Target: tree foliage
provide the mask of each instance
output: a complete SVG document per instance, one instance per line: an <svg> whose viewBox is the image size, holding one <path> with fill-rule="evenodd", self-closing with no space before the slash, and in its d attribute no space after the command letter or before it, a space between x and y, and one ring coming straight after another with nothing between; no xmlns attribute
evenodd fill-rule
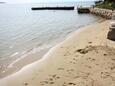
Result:
<svg viewBox="0 0 115 86"><path fill-rule="evenodd" d="M114 10L115 8L115 0L104 0L104 2L102 3L97 3L96 6L97 7L101 8L110 9ZM103 0L101 0L101 1L102 1Z"/></svg>
<svg viewBox="0 0 115 86"><path fill-rule="evenodd" d="M104 0L104 2L114 2L115 4L115 0Z"/></svg>

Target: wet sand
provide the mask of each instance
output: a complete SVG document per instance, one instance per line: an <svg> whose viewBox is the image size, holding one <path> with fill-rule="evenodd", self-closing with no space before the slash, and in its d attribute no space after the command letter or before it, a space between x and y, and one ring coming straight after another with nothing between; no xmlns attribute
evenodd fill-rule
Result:
<svg viewBox="0 0 115 86"><path fill-rule="evenodd" d="M0 79L4 78L4 77L8 76L18 71L25 66L32 63L38 60L40 60L48 51L50 48L46 48L46 49L41 50L41 51L35 53L32 53L30 52L29 53L22 56L21 58L18 58L16 60L12 61L12 63L8 65L6 69L3 69L3 70L2 69L0 70ZM2 68L2 67L1 67ZM4 71L3 71L4 70Z"/></svg>
<svg viewBox="0 0 115 86"><path fill-rule="evenodd" d="M93 24L80 29L68 36L67 39L62 42L51 49L50 50L42 59L35 62L22 68L19 72L14 73L14 74L4 78L0 80L0 86L115 86L115 42L107 39L107 33L109 30L109 20L102 22Z"/></svg>

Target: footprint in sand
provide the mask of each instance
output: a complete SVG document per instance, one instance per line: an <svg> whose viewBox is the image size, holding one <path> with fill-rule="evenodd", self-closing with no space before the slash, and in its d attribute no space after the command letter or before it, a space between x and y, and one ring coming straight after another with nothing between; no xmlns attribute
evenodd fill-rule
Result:
<svg viewBox="0 0 115 86"><path fill-rule="evenodd" d="M55 79L59 79L60 77L55 74L51 76Z"/></svg>
<svg viewBox="0 0 115 86"><path fill-rule="evenodd" d="M99 66L99 64L97 63L94 65Z"/></svg>
<svg viewBox="0 0 115 86"><path fill-rule="evenodd" d="M65 82L64 83L62 86L67 86Z"/></svg>
<svg viewBox="0 0 115 86"><path fill-rule="evenodd" d="M54 82L50 82L49 84L54 84Z"/></svg>
<svg viewBox="0 0 115 86"><path fill-rule="evenodd" d="M115 61L115 58L113 58L112 61Z"/></svg>
<svg viewBox="0 0 115 86"><path fill-rule="evenodd" d="M88 57L90 58L87 58L87 60L91 61L95 61L97 59L92 58Z"/></svg>
<svg viewBox="0 0 115 86"><path fill-rule="evenodd" d="M79 56L78 55L74 57L68 62L75 64L77 63L78 59L79 58L75 58Z"/></svg>
<svg viewBox="0 0 115 86"><path fill-rule="evenodd" d="M60 79L60 77L55 74L53 75L48 75L51 76L44 81L41 81L40 84L43 85L50 84L54 84L56 80Z"/></svg>
<svg viewBox="0 0 115 86"><path fill-rule="evenodd" d="M102 55L107 56L106 52L105 54Z"/></svg>
<svg viewBox="0 0 115 86"><path fill-rule="evenodd" d="M59 68L56 70L64 70L64 68Z"/></svg>
<svg viewBox="0 0 115 86"><path fill-rule="evenodd" d="M70 70L65 70L70 74L72 74L74 70L75 69L68 69Z"/></svg>
<svg viewBox="0 0 115 86"><path fill-rule="evenodd" d="M69 61L69 63L76 64L78 60L78 58L76 58L80 55L76 55L71 59L73 60Z"/></svg>
<svg viewBox="0 0 115 86"><path fill-rule="evenodd" d="M75 86L76 84L72 82L67 83L63 82L65 83L61 86Z"/></svg>
<svg viewBox="0 0 115 86"><path fill-rule="evenodd" d="M67 70L70 71L74 71L74 69L69 69L71 70Z"/></svg>
<svg viewBox="0 0 115 86"><path fill-rule="evenodd" d="M25 86L29 85L27 84L29 83L24 83Z"/></svg>
<svg viewBox="0 0 115 86"><path fill-rule="evenodd" d="M40 82L40 85L52 84L54 84L54 82L53 78L48 78L47 80L43 81Z"/></svg>
<svg viewBox="0 0 115 86"><path fill-rule="evenodd" d="M65 48L63 46L59 48Z"/></svg>
<svg viewBox="0 0 115 86"><path fill-rule="evenodd" d="M64 56L67 56L65 53Z"/></svg>
<svg viewBox="0 0 115 86"><path fill-rule="evenodd" d="M73 61L69 61L71 62L70 63L75 64L77 63Z"/></svg>
<svg viewBox="0 0 115 86"><path fill-rule="evenodd" d="M113 62L110 62L106 63L110 65L106 68L113 70L115 69L115 63Z"/></svg>
<svg viewBox="0 0 115 86"><path fill-rule="evenodd" d="M112 70L114 70L115 69L115 65L114 64L113 66L109 68Z"/></svg>
<svg viewBox="0 0 115 86"><path fill-rule="evenodd" d="M44 81L40 82L40 85L52 84L54 84L54 81L46 80L48 81Z"/></svg>
<svg viewBox="0 0 115 86"><path fill-rule="evenodd" d="M71 62L70 60L70 63L75 64L77 63L77 59L75 58L73 58Z"/></svg>
<svg viewBox="0 0 115 86"><path fill-rule="evenodd" d="M91 66L87 65L84 66L90 69L93 68Z"/></svg>
<svg viewBox="0 0 115 86"><path fill-rule="evenodd" d="M43 85L48 84L48 81L44 81L40 82L40 85Z"/></svg>
<svg viewBox="0 0 115 86"><path fill-rule="evenodd" d="M77 61L77 59L75 58L72 59L75 61Z"/></svg>
<svg viewBox="0 0 115 86"><path fill-rule="evenodd" d="M64 54L64 56L68 56L72 54L68 51Z"/></svg>
<svg viewBox="0 0 115 86"><path fill-rule="evenodd" d="M92 42L87 42L90 44L92 44Z"/></svg>
<svg viewBox="0 0 115 86"><path fill-rule="evenodd" d="M68 85L77 85L75 83L69 82Z"/></svg>
<svg viewBox="0 0 115 86"><path fill-rule="evenodd" d="M101 78L105 78L110 77L110 73L108 72L101 72Z"/></svg>

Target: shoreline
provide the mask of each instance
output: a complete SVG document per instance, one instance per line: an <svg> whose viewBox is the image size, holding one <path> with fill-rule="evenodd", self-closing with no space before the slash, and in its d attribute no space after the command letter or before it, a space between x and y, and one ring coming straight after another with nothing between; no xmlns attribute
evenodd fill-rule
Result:
<svg viewBox="0 0 115 86"><path fill-rule="evenodd" d="M80 85L81 83L81 86L88 85L90 86L92 83L93 81L96 86L102 85L100 86L108 86L115 85L114 81L111 80L110 77L106 79L102 78L101 76L106 76L106 74L104 75L103 74L107 72L110 75L115 79L114 74L115 76L114 70L111 70L110 72L109 68L104 69L107 67L115 66L114 64L112 64L114 60L112 61L109 60L114 59L115 55L114 50L115 52L115 42L106 39L106 36L109 29L108 27L109 25L109 20L107 20L100 23L95 23L84 27L74 32L70 35L62 42L58 44L54 47L49 50L49 51L42 59L35 62L24 67L19 71L15 73L0 80L0 85L3 86L10 86L8 85L15 86L41 86L45 85L49 86L53 85L54 86L61 86ZM109 56L110 51L114 51L110 54ZM99 74L102 72L103 72L101 75ZM89 58L90 56L90 60Z"/></svg>
<svg viewBox="0 0 115 86"><path fill-rule="evenodd" d="M102 18L102 19L99 20L95 22L93 22L87 25L83 26L77 28L76 31L73 31L69 33L63 38L62 38L56 43L54 45L49 47L45 49L43 49L40 51L41 50L37 51L35 52L37 53L30 53L34 51L32 51L28 52L28 53L21 56L21 58L18 58L12 62L12 63L8 65L7 69L6 69L1 73L0 78L1 79L2 79L17 72L25 66L30 64L38 60L42 59L42 58L51 48L56 46L58 43L62 42L72 34L82 28L90 25L94 23L97 23L105 21L106 20Z"/></svg>
<svg viewBox="0 0 115 86"><path fill-rule="evenodd" d="M28 55L28 53L26 57L26 55L22 56L20 57L22 58L18 58L8 65L6 69L0 73L0 79L2 79L17 72L22 68L25 66L30 64L36 61L41 59L48 51L50 48L45 48L47 49L44 49L35 53L31 54ZM31 53L30 51L29 53Z"/></svg>

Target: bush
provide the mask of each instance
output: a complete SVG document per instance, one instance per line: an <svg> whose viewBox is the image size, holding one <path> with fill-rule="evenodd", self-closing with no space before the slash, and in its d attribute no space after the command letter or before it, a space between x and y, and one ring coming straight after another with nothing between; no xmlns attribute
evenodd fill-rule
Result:
<svg viewBox="0 0 115 86"><path fill-rule="evenodd" d="M106 3L102 3L96 4L96 7L100 8L111 9L115 9L115 3L113 2L104 2Z"/></svg>
<svg viewBox="0 0 115 86"><path fill-rule="evenodd" d="M112 6L112 8L115 9L115 3L113 1Z"/></svg>

